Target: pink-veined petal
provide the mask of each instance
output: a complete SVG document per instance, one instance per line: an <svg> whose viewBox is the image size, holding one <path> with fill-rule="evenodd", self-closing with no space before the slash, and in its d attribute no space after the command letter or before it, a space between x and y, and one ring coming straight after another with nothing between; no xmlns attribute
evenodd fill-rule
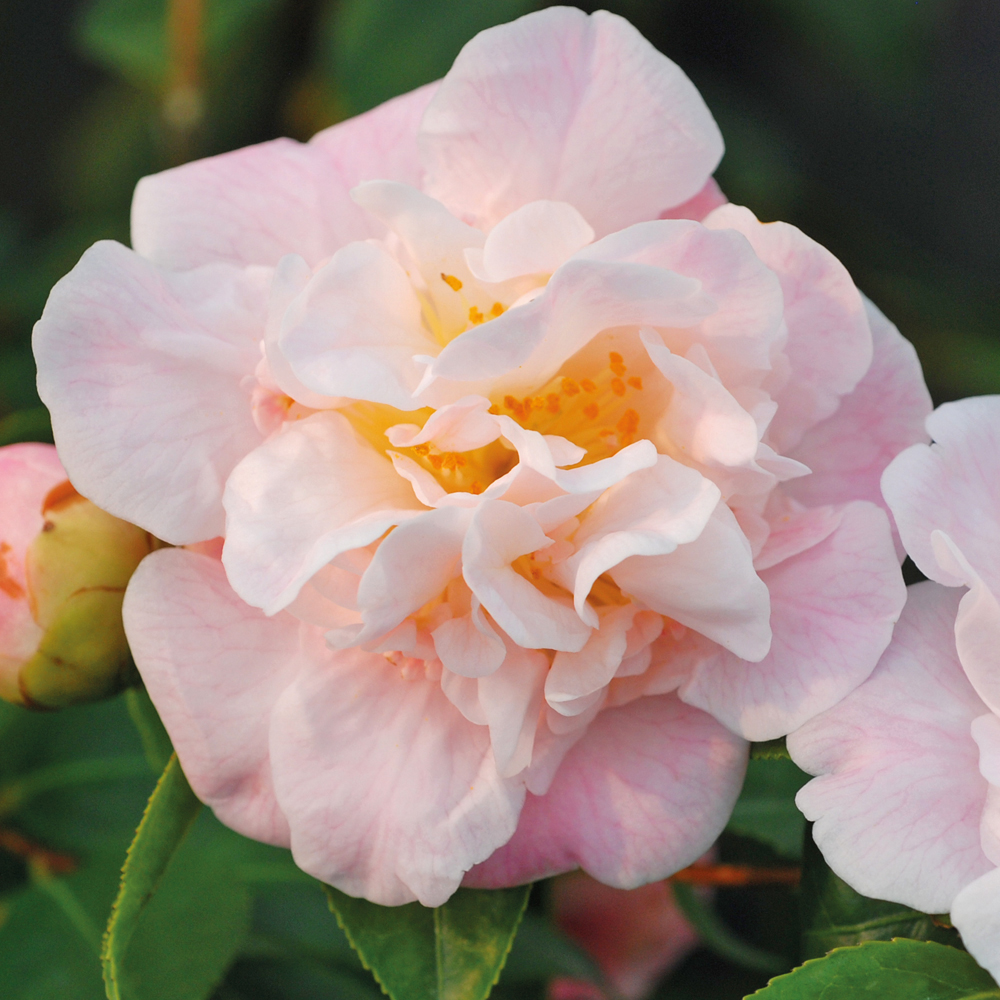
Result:
<svg viewBox="0 0 1000 1000"><path fill-rule="evenodd" d="M159 270L123 246L106 240L88 250L74 269L54 287L33 336L40 394L52 414L54 435L70 477L78 491L114 515L137 524L174 545L198 542L224 534L224 516L221 500L226 479L237 463L262 440L252 416L250 396L240 383L255 372L266 315L267 271L216 264L179 274Z"/></svg>
<svg viewBox="0 0 1000 1000"><path fill-rule="evenodd" d="M760 573L770 594L772 641L770 651L761 662L750 665L734 655L722 651L705 657L695 668L692 678L681 688L681 698L708 711L732 729L753 740L767 740L791 732L813 716L835 704L867 678L891 639L893 626L907 597L884 510L861 500L843 507L839 526L818 544Z"/></svg>
<svg viewBox="0 0 1000 1000"><path fill-rule="evenodd" d="M957 891L991 867L980 846L980 819L988 787L978 768L978 751L969 726L985 710L963 673L954 648L953 625L959 596L927 581L912 588L893 640L869 680L835 706L788 737L788 748L797 765L818 776L798 792L797 805L814 824L813 835L832 868L862 894L897 901L927 912L948 912Z"/></svg>
<svg viewBox="0 0 1000 1000"><path fill-rule="evenodd" d="M351 201L348 192L364 179L385 178L416 184L422 174L415 141L419 121L437 85L428 85L317 134L307 145L283 138L189 163L140 180L132 205L132 242L138 253L163 267L181 270L220 260L241 264L275 265L287 253L301 254L313 267L348 242L384 235L384 228Z"/></svg>
<svg viewBox="0 0 1000 1000"><path fill-rule="evenodd" d="M470 724L443 694L439 683L423 678L406 679L383 656L354 649L329 655L328 662L310 664L286 690L274 710L271 737L272 764L279 801L290 822L292 854L302 869L346 892L385 905L398 905L416 899L428 907L442 904L458 886L466 870L489 854L512 835L524 795L523 784L498 777L486 727Z"/></svg>
<svg viewBox="0 0 1000 1000"><path fill-rule="evenodd" d="M882 479L883 494L892 511L905 549L928 577L949 586L968 584L963 574L941 566L932 544L931 534L938 529L950 538L993 593L1000 593L1000 567L993 555L1000 551L1000 427L1000 396L983 396L944 404L927 417L926 426L935 443L929 446L917 443L903 452L887 467Z"/></svg>
<svg viewBox="0 0 1000 1000"><path fill-rule="evenodd" d="M602 236L692 198L703 186L722 156L722 137L696 89L676 65L659 53L623 18L601 11L589 17L573 8L554 7L480 33L463 48L423 118L419 140L427 170L427 188L460 215L477 219L488 228L526 203L546 198L573 204Z"/></svg>
<svg viewBox="0 0 1000 1000"><path fill-rule="evenodd" d="M602 882L627 889L664 877L693 862L711 845L726 823L741 786L747 759L746 743L709 716L678 701L674 695L643 698L624 707L602 711L564 759L547 794L527 797L514 838L466 876L465 884L475 887L496 887L527 882L580 867Z"/></svg>
<svg viewBox="0 0 1000 1000"><path fill-rule="evenodd" d="M229 826L248 837L288 846L288 824L275 798L268 747L269 718L277 698L297 674L303 655L300 634L306 627L286 613L269 618L240 600L228 584L221 563L206 556L178 549L164 549L144 559L130 581L123 608L126 633L138 669L169 734L193 790Z"/></svg>

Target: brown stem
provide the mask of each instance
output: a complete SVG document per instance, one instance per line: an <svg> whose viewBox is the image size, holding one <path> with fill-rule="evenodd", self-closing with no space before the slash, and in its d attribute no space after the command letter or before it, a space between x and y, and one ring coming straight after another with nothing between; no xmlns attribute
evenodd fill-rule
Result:
<svg viewBox="0 0 1000 1000"><path fill-rule="evenodd" d="M204 0L170 0L168 17L169 73L163 108L164 119L171 133L171 158L178 163L189 159L194 149L194 135L204 116L203 75Z"/></svg>
<svg viewBox="0 0 1000 1000"><path fill-rule="evenodd" d="M696 864L675 873L667 881L685 884L724 887L738 887L756 885L797 885L801 876L800 867L760 868L749 865L719 864Z"/></svg>
<svg viewBox="0 0 1000 1000"><path fill-rule="evenodd" d="M49 872L57 874L64 874L76 871L77 861L71 856L50 850L24 836L23 834L9 828L0 827L0 849L40 865Z"/></svg>

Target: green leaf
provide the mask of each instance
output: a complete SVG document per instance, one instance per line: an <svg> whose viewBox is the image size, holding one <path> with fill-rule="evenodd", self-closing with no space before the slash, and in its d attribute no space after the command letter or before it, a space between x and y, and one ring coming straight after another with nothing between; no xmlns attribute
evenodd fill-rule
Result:
<svg viewBox="0 0 1000 1000"><path fill-rule="evenodd" d="M856 946L837 949L825 958L813 959L786 975L777 977L768 986L751 995L766 1000L860 1000L865 997L877 997L881 1000L987 1000L1000 997L1000 990L991 978L966 952L934 943L897 939L891 942L873 941Z"/></svg>
<svg viewBox="0 0 1000 1000"><path fill-rule="evenodd" d="M7 415L0 420L0 446L29 441L52 443L53 439L50 419L48 411L45 407L35 407Z"/></svg>
<svg viewBox="0 0 1000 1000"><path fill-rule="evenodd" d="M249 925L250 898L228 865L229 838L210 817L195 837L187 837L202 807L173 754L153 792L126 858L120 889L108 927L102 957L109 1000L200 1000L208 995L221 978L241 944Z"/></svg>
<svg viewBox="0 0 1000 1000"><path fill-rule="evenodd" d="M804 958L818 957L835 948L871 941L888 941L897 937L956 945L958 938L954 929L937 925L931 916L897 903L869 898L859 894L826 865L810 834L805 839L803 854L803 874L801 886L802 952Z"/></svg>
<svg viewBox="0 0 1000 1000"><path fill-rule="evenodd" d="M731 832L761 841L787 857L796 858L801 855L805 820L794 804L795 794L810 778L788 758L775 755L758 757L750 760L742 792L735 806L727 828Z"/></svg>
<svg viewBox="0 0 1000 1000"><path fill-rule="evenodd" d="M392 1000L485 1000L499 977L527 903L530 887L499 890L459 889L444 905L432 909L413 903L398 907L382 907L327 887L330 905L353 947Z"/></svg>
<svg viewBox="0 0 1000 1000"><path fill-rule="evenodd" d="M321 39L321 73L332 85L349 115L360 113L392 97L439 78L445 74L463 45L478 32L486 28L515 19L540 5L536 0L424 0L418 4L410 0L343 0L330 6L330 14Z"/></svg>
<svg viewBox="0 0 1000 1000"><path fill-rule="evenodd" d="M600 971L592 958L562 932L549 920L534 912L526 912L503 969L501 983L505 985L539 982L543 983L556 976L585 980L599 984L604 980Z"/></svg>

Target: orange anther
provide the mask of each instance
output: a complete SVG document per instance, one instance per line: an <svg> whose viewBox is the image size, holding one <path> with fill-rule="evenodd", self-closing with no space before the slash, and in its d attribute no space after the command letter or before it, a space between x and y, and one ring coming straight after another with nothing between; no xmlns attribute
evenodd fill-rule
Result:
<svg viewBox="0 0 1000 1000"><path fill-rule="evenodd" d="M588 379L582 379L580 383L583 390L589 393L596 392L597 386L592 380Z"/></svg>
<svg viewBox="0 0 1000 1000"><path fill-rule="evenodd" d="M483 491L483 487L478 481L474 481L468 488L468 492L474 495L480 495Z"/></svg>
<svg viewBox="0 0 1000 1000"><path fill-rule="evenodd" d="M505 308L501 302L494 302L493 306L491 307L489 315L494 318L498 317L504 313Z"/></svg>
<svg viewBox="0 0 1000 1000"><path fill-rule="evenodd" d="M469 319L474 325L478 325L484 322L485 318L481 311L476 306L472 306L469 310Z"/></svg>
<svg viewBox="0 0 1000 1000"><path fill-rule="evenodd" d="M616 377L611 380L611 388L615 395L620 396L624 396L626 389L624 382L619 378Z"/></svg>
<svg viewBox="0 0 1000 1000"><path fill-rule="evenodd" d="M453 471L458 465L458 456L453 453L444 454L442 465L445 470Z"/></svg>
<svg viewBox="0 0 1000 1000"><path fill-rule="evenodd" d="M621 434L626 435L633 434L638 429L639 423L639 415L635 410L630 408L623 415L616 424L616 428Z"/></svg>
<svg viewBox="0 0 1000 1000"><path fill-rule="evenodd" d="M554 393L549 393L546 398L546 408L549 412L555 414L560 412L560 398L558 394Z"/></svg>
<svg viewBox="0 0 1000 1000"><path fill-rule="evenodd" d="M627 379L627 384L631 387L637 390L643 390L643 385L641 377L637 376L632 376Z"/></svg>
<svg viewBox="0 0 1000 1000"><path fill-rule="evenodd" d="M592 420L597 418L599 411L599 407L594 403L589 403L584 408L584 414L588 419Z"/></svg>
<svg viewBox="0 0 1000 1000"><path fill-rule="evenodd" d="M446 274L442 272L439 277L456 292L462 290L463 284L460 279L452 275Z"/></svg>
<svg viewBox="0 0 1000 1000"><path fill-rule="evenodd" d="M546 398L541 396L535 396L532 401L532 405L535 410L542 410L546 408Z"/></svg>
<svg viewBox="0 0 1000 1000"><path fill-rule="evenodd" d="M523 409L523 415L530 415L532 409L533 403L532 397L525 396L522 403Z"/></svg>
<svg viewBox="0 0 1000 1000"><path fill-rule="evenodd" d="M564 377L561 382L561 386L562 390L566 395L571 397L577 394L581 391L579 386L572 378Z"/></svg>
<svg viewBox="0 0 1000 1000"><path fill-rule="evenodd" d="M610 352L609 356L610 366L613 373L617 376L622 376L626 370L626 366L624 365L622 356L617 352Z"/></svg>
<svg viewBox="0 0 1000 1000"><path fill-rule="evenodd" d="M419 455L424 456L428 455L430 451L430 446L427 444L421 444L413 447L414 452Z"/></svg>
<svg viewBox="0 0 1000 1000"><path fill-rule="evenodd" d="M436 470L440 470L444 461L443 456L435 454L429 455L429 460L432 465Z"/></svg>

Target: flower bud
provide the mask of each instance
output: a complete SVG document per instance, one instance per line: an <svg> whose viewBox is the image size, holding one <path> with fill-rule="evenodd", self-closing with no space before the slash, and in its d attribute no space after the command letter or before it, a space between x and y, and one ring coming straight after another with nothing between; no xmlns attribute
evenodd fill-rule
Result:
<svg viewBox="0 0 1000 1000"><path fill-rule="evenodd" d="M53 447L47 445L23 444L0 449L0 697L32 708L51 709L96 700L113 694L133 681L134 671L121 619L122 597L133 570L157 543L145 530L111 516L79 495L66 478Z"/></svg>

